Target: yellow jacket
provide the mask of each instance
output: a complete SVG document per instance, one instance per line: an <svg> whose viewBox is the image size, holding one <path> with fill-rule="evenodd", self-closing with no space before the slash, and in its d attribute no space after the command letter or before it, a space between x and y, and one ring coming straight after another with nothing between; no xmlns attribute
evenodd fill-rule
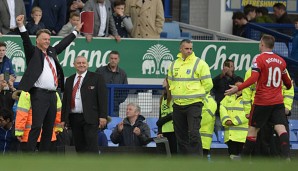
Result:
<svg viewBox="0 0 298 171"><path fill-rule="evenodd" d="M212 141L212 137L214 129L215 119L215 112L217 109L217 104L216 102L210 94L209 93L203 101L204 107L203 105L202 112L202 116L200 132L202 143L203 150L204 149L210 149Z"/></svg>
<svg viewBox="0 0 298 171"><path fill-rule="evenodd" d="M256 93L256 88L255 84L252 85L242 90L243 99L244 109L245 113L248 114L250 113L251 107L254 101L255 91ZM288 90L283 84L282 89L282 91L284 99L284 104L287 109L291 110L292 108L293 101L294 95L294 88L293 86ZM245 76L245 80L247 80L251 75L251 68L246 72Z"/></svg>
<svg viewBox="0 0 298 171"><path fill-rule="evenodd" d="M243 103L242 96L238 96L238 98L236 94L234 94L230 96L225 96L225 97L220 103L220 118L225 130L224 141L225 142L229 141L229 140L237 142L245 142L248 130L248 119L244 116L246 115L243 108ZM234 126L230 126L226 125L226 121L229 121L227 120L231 120Z"/></svg>
<svg viewBox="0 0 298 171"><path fill-rule="evenodd" d="M21 136L21 142L28 142L29 133L31 129L32 123L32 111L31 107L30 94L27 92L22 91L22 92L19 98L16 114L15 127L15 136ZM61 110L62 104L59 96L56 92L57 98L57 112L56 116L55 123L51 140L54 141L56 140L56 133L54 132L62 132L61 119ZM40 135L38 140L39 142L40 140Z"/></svg>
<svg viewBox="0 0 298 171"><path fill-rule="evenodd" d="M187 105L192 104L198 102L202 102L205 96L209 93L213 86L213 83L211 78L210 69L207 63L195 56L194 52L184 60L183 60L181 52L177 55L178 59L177 59L169 66L168 73L168 80L173 99L175 104L180 105Z"/></svg>

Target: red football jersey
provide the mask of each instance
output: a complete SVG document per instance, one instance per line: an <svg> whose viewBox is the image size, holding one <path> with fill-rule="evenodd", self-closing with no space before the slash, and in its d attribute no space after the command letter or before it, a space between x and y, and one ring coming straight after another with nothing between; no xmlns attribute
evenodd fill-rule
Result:
<svg viewBox="0 0 298 171"><path fill-rule="evenodd" d="M279 104L283 103L282 86L282 74L287 74L286 67L286 62L280 57L272 52L265 52L261 54L253 61L252 71L255 72L259 72L259 77L257 82L256 91L254 102L254 104L261 105L270 105Z"/></svg>

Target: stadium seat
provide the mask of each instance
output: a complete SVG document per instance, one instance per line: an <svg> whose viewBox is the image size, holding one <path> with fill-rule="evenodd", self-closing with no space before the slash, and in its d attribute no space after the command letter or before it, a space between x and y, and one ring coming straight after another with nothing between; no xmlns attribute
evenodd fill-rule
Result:
<svg viewBox="0 0 298 171"><path fill-rule="evenodd" d="M215 133L213 131L212 138L212 142L219 142L217 137Z"/></svg>
<svg viewBox="0 0 298 171"><path fill-rule="evenodd" d="M113 130L116 126L116 125L122 121L122 118L118 117L111 117L111 123L110 121L107 125L107 127L109 130Z"/></svg>
<svg viewBox="0 0 298 171"><path fill-rule="evenodd" d="M112 130L106 129L104 131L105 135L106 133L107 139L108 141L112 140L110 138L110 136L112 132Z"/></svg>
<svg viewBox="0 0 298 171"><path fill-rule="evenodd" d="M218 131L218 139L220 143L224 143L224 131Z"/></svg>
<svg viewBox="0 0 298 171"><path fill-rule="evenodd" d="M153 138L157 137L157 133L155 132L151 129L150 130L151 138Z"/></svg>
<svg viewBox="0 0 298 171"><path fill-rule="evenodd" d="M298 136L298 120L289 120L289 127L290 131L292 131L296 133Z"/></svg>
<svg viewBox="0 0 298 171"><path fill-rule="evenodd" d="M148 117L147 119L146 117L146 122L151 130L156 134L158 131L158 129L156 123L158 119L159 118L152 117Z"/></svg>
<svg viewBox="0 0 298 171"><path fill-rule="evenodd" d="M293 143L298 144L298 139L296 134L292 131L290 131L290 143L293 144Z"/></svg>
<svg viewBox="0 0 298 171"><path fill-rule="evenodd" d="M179 25L177 22L165 22L164 24L162 33L160 34L161 38L174 39L192 39L192 37L190 33L186 32L181 32Z"/></svg>

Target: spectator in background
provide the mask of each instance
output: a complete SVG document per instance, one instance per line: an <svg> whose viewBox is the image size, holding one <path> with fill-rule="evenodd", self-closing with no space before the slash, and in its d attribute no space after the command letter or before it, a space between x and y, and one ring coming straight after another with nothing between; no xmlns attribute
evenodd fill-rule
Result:
<svg viewBox="0 0 298 171"><path fill-rule="evenodd" d="M66 0L67 2L67 9L66 18L70 18L70 14L73 12L80 13L85 5L85 3L89 0Z"/></svg>
<svg viewBox="0 0 298 171"><path fill-rule="evenodd" d="M244 13L237 11L239 12L234 12L232 17L233 21L233 35L234 35L246 38L247 34L246 36L246 25L248 22L244 14Z"/></svg>
<svg viewBox="0 0 298 171"><path fill-rule="evenodd" d="M87 1L83 9L83 11L94 11L94 26L93 35L89 34L86 34L87 41L91 41L91 40L93 36L98 37L111 37L115 38L118 42L122 39L120 37L118 34L112 14L112 10L110 1L108 0L91 0Z"/></svg>
<svg viewBox="0 0 298 171"><path fill-rule="evenodd" d="M15 76L15 74L14 69L13 69L11 60L6 55L6 43L2 42L0 42L0 74L8 73L10 75Z"/></svg>
<svg viewBox="0 0 298 171"><path fill-rule="evenodd" d="M16 16L21 15L22 15L26 16L26 12L24 2L23 0L0 0L0 23L0 36L3 34L10 34L15 35L19 33L16 22Z"/></svg>
<svg viewBox="0 0 298 171"><path fill-rule="evenodd" d="M130 37L131 29L132 31L133 27L131 19L129 16L124 15L125 3L123 0L116 0L114 3L114 11L113 16L118 33L122 38L126 38Z"/></svg>
<svg viewBox="0 0 298 171"><path fill-rule="evenodd" d="M163 29L163 25L165 20L164 16L164 12L163 5L161 0L125 0L126 4L125 13L126 15L131 17L133 25L133 27L131 35L133 38L148 38L159 39L160 37L160 33L161 33Z"/></svg>
<svg viewBox="0 0 298 171"><path fill-rule="evenodd" d="M243 13L244 11L244 15L245 15L248 22L255 22L256 20L256 9L258 8L250 4L249 4L245 6L244 5Z"/></svg>
<svg viewBox="0 0 298 171"><path fill-rule="evenodd" d="M1 108L0 111L0 152L3 154L10 152L15 152L17 151L18 141L14 135L13 120L13 116L14 116L12 111L4 108Z"/></svg>
<svg viewBox="0 0 298 171"><path fill-rule="evenodd" d="M240 77L234 74L234 70L235 70L233 61L229 59L228 59L224 61L223 66L222 73L213 78L213 87L212 92L215 97L215 99L217 103L216 120L215 127L215 133L217 134L218 131L222 129L222 125L220 120L219 117L220 102L223 100L225 91L229 89L231 87L228 85L234 85L236 80L239 80Z"/></svg>
<svg viewBox="0 0 298 171"><path fill-rule="evenodd" d="M42 11L41 8L40 8L36 6L37 7L32 8L32 10L31 14L32 20L27 23L26 25L26 29L27 29L29 34L32 35L36 35L37 31L41 29L45 29L46 28L43 22L41 22L42 15Z"/></svg>
<svg viewBox="0 0 298 171"><path fill-rule="evenodd" d="M15 91L14 84L15 78L15 74L14 70L12 66L11 60L6 56L6 45L4 42L0 42L0 108L4 107L5 108L12 110L12 109L14 102L14 101L11 96L13 91Z"/></svg>
<svg viewBox="0 0 298 171"><path fill-rule="evenodd" d="M298 19L296 19L294 23L295 25L295 31L293 35L292 44L291 58L297 61L298 61ZM294 80L297 81L298 83L298 80Z"/></svg>
<svg viewBox="0 0 298 171"><path fill-rule="evenodd" d="M292 22L288 15L286 11L286 8L284 4L282 3L275 3L273 6L274 16L275 14L276 19L276 23L283 24L291 24Z"/></svg>
<svg viewBox="0 0 298 171"><path fill-rule="evenodd" d="M173 106L172 108L173 103L171 94L168 83L167 78L166 78L163 83L163 89L164 87L163 93L160 99L160 107L159 118L156 124L158 127L158 133L157 137L166 137L168 140L170 148L171 153L173 154L177 154L177 142L174 130L173 119L172 120L173 112Z"/></svg>
<svg viewBox="0 0 298 171"><path fill-rule="evenodd" d="M150 141L150 129L148 125L143 121L145 120L144 116L140 115L141 111L140 107L137 105L133 103L129 103L127 106L126 112L126 116L127 116L124 120L117 125L110 136L111 140L114 144L119 144L119 146L143 146L147 145Z"/></svg>
<svg viewBox="0 0 298 171"><path fill-rule="evenodd" d="M273 23L273 22L272 18L268 15L268 9L265 7L258 7L256 10L256 16L257 14L256 21L258 23Z"/></svg>
<svg viewBox="0 0 298 171"><path fill-rule="evenodd" d="M33 7L37 6L41 8L43 12L43 15L41 20L45 25L48 30L50 30L52 36L53 35L57 35L57 34L66 22L66 12L67 8L66 4L66 0L34 0Z"/></svg>
<svg viewBox="0 0 298 171"><path fill-rule="evenodd" d="M76 12L72 12L70 15L69 22L65 25L64 25L60 31L59 30L58 36L62 36L64 37L68 35L74 31L79 23L80 23L80 14ZM78 38L80 35L81 34L78 34Z"/></svg>
<svg viewBox="0 0 298 171"><path fill-rule="evenodd" d="M119 67L120 57L120 55L118 51L111 51L109 55L109 61L108 65L97 68L95 72L100 74L103 75L104 79L106 84L128 84L127 77L127 75L125 71ZM119 105L125 101L128 95L128 90L118 89L119 90L115 90L114 107L114 111L110 111L111 116L119 116L119 110L120 106Z"/></svg>

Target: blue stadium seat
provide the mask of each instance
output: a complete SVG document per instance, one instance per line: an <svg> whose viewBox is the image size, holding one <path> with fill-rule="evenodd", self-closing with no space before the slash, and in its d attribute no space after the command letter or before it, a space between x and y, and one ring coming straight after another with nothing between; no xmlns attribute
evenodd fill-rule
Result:
<svg viewBox="0 0 298 171"><path fill-rule="evenodd" d="M148 117L147 119L146 117L146 122L151 130L156 134L158 131L158 129L156 123L158 119L159 118L152 117Z"/></svg>
<svg viewBox="0 0 298 171"><path fill-rule="evenodd" d="M294 131L297 135L298 133L298 120L289 120L289 127L290 131Z"/></svg>
<svg viewBox="0 0 298 171"><path fill-rule="evenodd" d="M298 144L298 139L296 134L292 131L290 131L290 143L294 143Z"/></svg>
<svg viewBox="0 0 298 171"><path fill-rule="evenodd" d="M174 39L192 39L192 37L190 33L186 32L181 32L179 24L176 22L165 22L164 24L162 33L160 34L161 38Z"/></svg>
<svg viewBox="0 0 298 171"><path fill-rule="evenodd" d="M151 129L150 130L151 138L156 138L157 137L157 133L155 132Z"/></svg>
<svg viewBox="0 0 298 171"><path fill-rule="evenodd" d="M219 141L215 133L213 131L212 138L212 142L219 142Z"/></svg>
<svg viewBox="0 0 298 171"><path fill-rule="evenodd" d="M110 136L112 132L112 130L106 129L105 128L104 132L107 137L108 141L112 140L110 138Z"/></svg>
<svg viewBox="0 0 298 171"><path fill-rule="evenodd" d="M118 117L111 117L111 123L110 121L107 125L107 127L109 130L113 130L116 126L116 125L122 121L122 118Z"/></svg>
<svg viewBox="0 0 298 171"><path fill-rule="evenodd" d="M224 143L224 131L218 131L218 139L220 143Z"/></svg>

